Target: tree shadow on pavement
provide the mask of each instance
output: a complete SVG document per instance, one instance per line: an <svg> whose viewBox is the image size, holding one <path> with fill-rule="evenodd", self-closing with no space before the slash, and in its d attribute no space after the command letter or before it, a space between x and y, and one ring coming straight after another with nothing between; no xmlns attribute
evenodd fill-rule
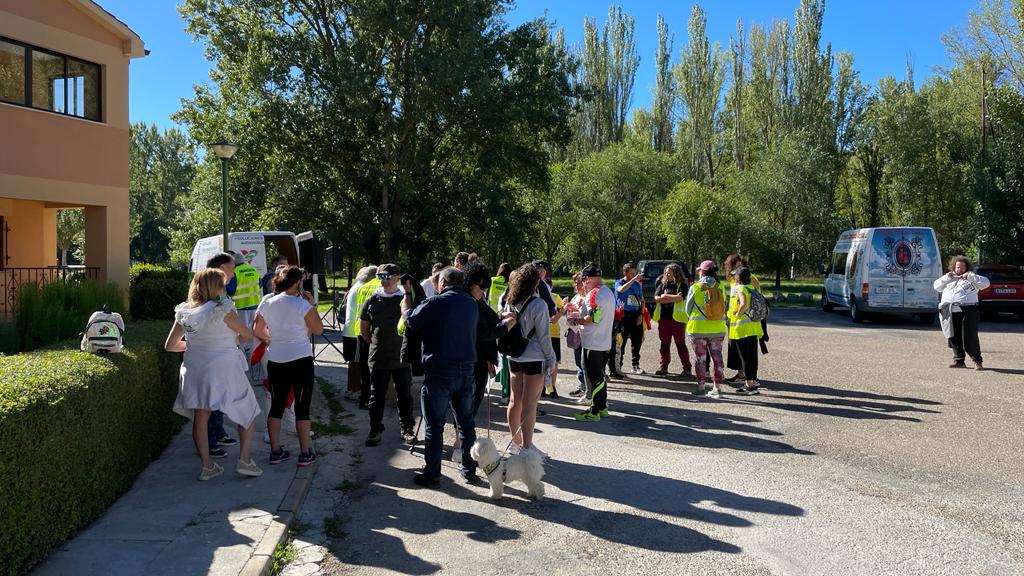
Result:
<svg viewBox="0 0 1024 576"><path fill-rule="evenodd" d="M362 495L373 501L373 510L362 509L359 500L352 504L358 518L349 525L358 527L358 532L350 532L332 549L338 559L347 564L382 568L405 574L432 574L442 570L443 566L423 559L410 552L402 538L385 532L385 530L395 530L408 534L427 535L445 531L463 532L467 538L479 542L493 543L518 539L521 534L516 530L498 525L495 521L471 513L443 509L423 501L404 496L395 488L375 483ZM402 473L404 481L412 480L407 470L395 470ZM443 480L444 484L451 484L450 480Z"/></svg>
<svg viewBox="0 0 1024 576"><path fill-rule="evenodd" d="M732 415L702 412L695 417L690 411L650 405L640 405L613 399L610 403L611 417L602 419L600 423L574 421L573 415L582 407L549 404L545 408L554 416L561 417L556 421L541 422L559 427L623 437L639 438L705 448L738 450L759 453L785 453L803 455L815 454L783 442L759 437L765 435L779 436L778 432L745 424L742 420L734 421ZM718 433L710 430L723 430Z"/></svg>
<svg viewBox="0 0 1024 576"><path fill-rule="evenodd" d="M497 506L526 515L538 521L559 524L575 530L586 532L599 539L645 550L673 553L690 553L713 551L736 554L742 552L738 546L715 539L699 531L659 519L633 513L595 509L573 502L549 498L525 503L521 501L508 498L508 494L526 495L513 487L507 489L505 498L495 501L471 491L460 484L455 485L466 493L461 496L491 502ZM725 514L730 518L719 517L727 526L749 526L750 522L738 517ZM628 473L628 471L611 470L582 466L585 474L600 471L611 474ZM560 485L549 481L555 465L547 465L545 482L551 485ZM703 511L693 508L691 517L677 514L675 516L702 519L698 513ZM567 484L582 482L582 476L569 480L559 480ZM666 494L666 501L675 497L671 494ZM604 482L607 478L593 479ZM590 483L592 478L586 478L585 482Z"/></svg>

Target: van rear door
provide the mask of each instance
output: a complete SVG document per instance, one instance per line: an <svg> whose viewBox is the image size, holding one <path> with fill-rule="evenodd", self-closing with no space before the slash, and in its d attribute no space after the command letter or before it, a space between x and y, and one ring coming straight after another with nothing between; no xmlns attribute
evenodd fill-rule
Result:
<svg viewBox="0 0 1024 576"><path fill-rule="evenodd" d="M873 308L903 308L904 287L903 276L894 261L903 262L909 260L906 243L904 239L904 228L879 228L872 231L868 275L862 283L867 283L867 305Z"/></svg>
<svg viewBox="0 0 1024 576"><path fill-rule="evenodd" d="M938 295L932 287L933 280L941 274L941 262L934 232L929 228L909 228L904 231L903 238L906 248L898 247L894 261L902 273L904 285L903 306L910 309L923 309L932 313L937 305Z"/></svg>

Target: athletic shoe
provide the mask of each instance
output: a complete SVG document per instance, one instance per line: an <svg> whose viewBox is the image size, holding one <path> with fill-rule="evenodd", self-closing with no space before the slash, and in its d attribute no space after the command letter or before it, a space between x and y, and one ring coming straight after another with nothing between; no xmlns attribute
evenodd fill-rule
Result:
<svg viewBox="0 0 1024 576"><path fill-rule="evenodd" d="M950 363L949 368L966 368L965 362L961 360L962 361L954 361L951 365Z"/></svg>
<svg viewBox="0 0 1024 576"><path fill-rule="evenodd" d="M695 396L702 396L706 394L706 392L705 388L703 384L698 384L697 388L691 393Z"/></svg>
<svg viewBox="0 0 1024 576"><path fill-rule="evenodd" d="M403 428L401 434L403 442L410 445L415 444L417 440L415 429L411 427Z"/></svg>
<svg viewBox="0 0 1024 576"><path fill-rule="evenodd" d="M984 371L983 363L980 361L975 361L974 363L975 367L975 371Z"/></svg>
<svg viewBox="0 0 1024 576"><path fill-rule="evenodd" d="M222 459L227 457L226 451L219 447L216 447L209 450L209 457L217 459Z"/></svg>
<svg viewBox="0 0 1024 576"><path fill-rule="evenodd" d="M297 459L297 467L307 467L312 465L317 461L317 457L315 452L311 449L306 453L300 453Z"/></svg>
<svg viewBox="0 0 1024 576"><path fill-rule="evenodd" d="M708 397L716 399L720 398L720 393L718 389L717 388L713 388L707 393Z"/></svg>
<svg viewBox="0 0 1024 576"><path fill-rule="evenodd" d="M738 395L749 396L758 395L759 393L758 388L748 388L744 387L737 390L736 392Z"/></svg>
<svg viewBox="0 0 1024 576"><path fill-rule="evenodd" d="M276 465L282 463L290 458L290 453L286 450L282 448L275 451L273 449L270 454L269 463L272 465Z"/></svg>
<svg viewBox="0 0 1024 576"><path fill-rule="evenodd" d="M423 473L416 473L414 476L413 482L417 485L425 487L437 487L440 483L440 476L429 476Z"/></svg>
<svg viewBox="0 0 1024 576"><path fill-rule="evenodd" d="M237 440L226 435L217 439L218 443L222 446L231 446L239 444Z"/></svg>
<svg viewBox="0 0 1024 576"><path fill-rule="evenodd" d="M245 476L254 477L262 476L263 472L250 458L249 462L238 461L236 469L237 473Z"/></svg>
<svg viewBox="0 0 1024 576"><path fill-rule="evenodd" d="M381 443L382 437L382 432L371 432L367 438L364 444L368 447L372 447L377 446Z"/></svg>
<svg viewBox="0 0 1024 576"><path fill-rule="evenodd" d="M532 445L525 450L531 451L541 457L541 459L548 459L548 454L537 448L536 445Z"/></svg>
<svg viewBox="0 0 1024 576"><path fill-rule="evenodd" d="M463 460L463 451L461 446L457 448L453 448L452 456L451 461L456 464L461 464Z"/></svg>
<svg viewBox="0 0 1024 576"><path fill-rule="evenodd" d="M681 371L680 374L681 377L692 377L692 373L691 369L688 368Z"/></svg>
<svg viewBox="0 0 1024 576"><path fill-rule="evenodd" d="M613 372L609 373L609 377L611 378L615 378L621 380L622 380L626 379L625 375L618 371Z"/></svg>
<svg viewBox="0 0 1024 576"><path fill-rule="evenodd" d="M584 388L577 388L575 389L569 393L569 396L574 398L578 398L584 395L585 395L586 391Z"/></svg>
<svg viewBox="0 0 1024 576"><path fill-rule="evenodd" d="M609 417L610 414L608 408L603 408L605 409L600 410L598 414L601 418L605 418Z"/></svg>
<svg viewBox="0 0 1024 576"><path fill-rule="evenodd" d="M580 405L590 405L593 403L592 402L591 398L590 398L585 395L584 395L577 398L576 403Z"/></svg>
<svg viewBox="0 0 1024 576"><path fill-rule="evenodd" d="M745 376L741 373L738 372L738 373L731 377L725 379L726 382L741 382L745 380Z"/></svg>
<svg viewBox="0 0 1024 576"><path fill-rule="evenodd" d="M590 411L591 410L587 410L575 414L574 416L575 420L580 421L598 421L602 418L600 414L596 414Z"/></svg>
<svg viewBox="0 0 1024 576"><path fill-rule="evenodd" d="M662 376L664 376L668 374L668 372L667 368L658 368L660 369L656 370L655 375Z"/></svg>
<svg viewBox="0 0 1024 576"><path fill-rule="evenodd" d="M632 372L633 374L642 375L646 374L646 373L643 369L638 366L633 366L632 368Z"/></svg>
<svg viewBox="0 0 1024 576"><path fill-rule="evenodd" d="M549 396L550 399L554 400L559 398L559 395L554 387L553 386Z"/></svg>
<svg viewBox="0 0 1024 576"><path fill-rule="evenodd" d="M211 468L203 468L200 475L199 480L202 481L206 481L216 477L222 474L224 470L221 466L216 463L213 463Z"/></svg>
<svg viewBox="0 0 1024 576"><path fill-rule="evenodd" d="M346 390L343 395L343 399L354 401L359 401L360 391L354 391Z"/></svg>

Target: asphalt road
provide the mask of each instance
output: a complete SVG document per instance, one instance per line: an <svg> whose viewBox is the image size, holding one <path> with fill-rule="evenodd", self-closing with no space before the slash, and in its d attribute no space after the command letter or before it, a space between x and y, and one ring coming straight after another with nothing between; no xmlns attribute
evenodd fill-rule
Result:
<svg viewBox="0 0 1024 576"><path fill-rule="evenodd" d="M397 426L390 426L380 447L354 449L354 481L334 512L344 530L329 541L326 559L303 573L342 574L794 574L957 574L1024 575L1024 568L1024 323L1009 320L983 323L981 341L988 371L949 370L950 355L938 328L897 321L854 326L845 316L808 309L774 310L769 354L762 357L763 394L754 398L727 394L719 400L691 396L692 379L640 376L610 383L610 419L583 424L571 419L578 407L568 399L541 403L549 414L538 421L536 444L551 455L546 466L547 499L530 502L521 487L508 490L503 501L489 501L485 487L464 485L449 462L440 490L419 489L410 480L421 459L400 447ZM508 437L502 410L492 407L492 434L502 447ZM653 373L657 363L656 330L644 345L645 368ZM339 479L320 472L315 482L338 485ZM560 377L566 392L572 377L567 368ZM365 436L365 412L353 419ZM482 406L477 425L483 430L487 413Z"/></svg>

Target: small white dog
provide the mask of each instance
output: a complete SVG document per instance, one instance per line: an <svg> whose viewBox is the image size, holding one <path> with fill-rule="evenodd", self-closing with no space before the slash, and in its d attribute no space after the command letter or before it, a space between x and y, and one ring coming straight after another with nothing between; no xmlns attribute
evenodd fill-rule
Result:
<svg viewBox="0 0 1024 576"><path fill-rule="evenodd" d="M495 499L502 498L504 490L504 485L519 480L527 486L529 496L539 499L544 497L544 486L542 479L544 472L541 455L531 450L524 451L506 458L501 458L493 442L487 438L478 438L471 449L471 455L485 473L491 488L490 498Z"/></svg>

